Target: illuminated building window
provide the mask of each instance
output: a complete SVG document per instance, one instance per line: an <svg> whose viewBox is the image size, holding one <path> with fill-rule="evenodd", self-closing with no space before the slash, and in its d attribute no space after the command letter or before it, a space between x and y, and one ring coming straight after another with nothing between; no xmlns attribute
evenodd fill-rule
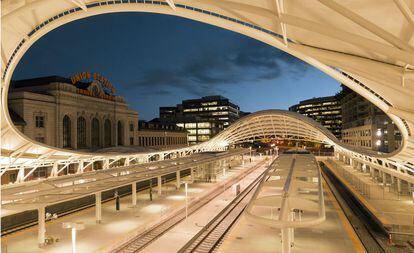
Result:
<svg viewBox="0 0 414 253"><path fill-rule="evenodd" d="M36 128L44 128L44 116L35 116L35 120Z"/></svg>

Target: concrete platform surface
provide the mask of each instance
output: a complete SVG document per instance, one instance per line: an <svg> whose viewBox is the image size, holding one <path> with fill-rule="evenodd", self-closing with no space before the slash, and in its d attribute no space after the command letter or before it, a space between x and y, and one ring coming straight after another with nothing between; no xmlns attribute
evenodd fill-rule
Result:
<svg viewBox="0 0 414 253"><path fill-rule="evenodd" d="M83 222L86 228L77 233L77 252L102 252L117 241L124 239L125 235L144 229L151 224L163 217L176 208L181 208L185 203L185 194L183 185L178 191L175 187L175 181L163 185L163 195L157 196L155 186L153 192L153 201L149 201L148 189L137 193L137 207L131 207L131 195L121 198L121 211L115 211L115 201L110 201L102 204L102 224L96 224L95 217L95 208L93 207L68 215L46 223L46 235L59 240L53 244L40 248L37 245L37 226L32 227L1 238L2 248L2 253L34 253L38 252L45 253L64 253L71 252L71 234L69 230L62 228L62 222ZM189 184L188 195L188 199L195 198L224 180L225 180L240 173L245 169L256 164L264 158L258 158L253 162L242 166L234 167L223 176L219 177L217 183L197 183Z"/></svg>
<svg viewBox="0 0 414 253"><path fill-rule="evenodd" d="M187 220L180 223L159 238L143 250L144 253L163 253L176 252L180 249L191 239L208 223L232 201L236 196L233 192L232 188L225 191L195 213L189 216ZM246 188L249 184L259 177L261 173L267 169L266 163L255 170L239 182L242 190Z"/></svg>
<svg viewBox="0 0 414 253"><path fill-rule="evenodd" d="M363 247L341 209L326 184L324 183L326 214L326 221L314 227L295 229L294 234L294 246L291 251L294 253L311 253L315 252L322 253L361 253L365 252ZM224 253L272 253L281 252L281 233L280 229L272 228L250 222L243 215L227 236L225 240L217 252Z"/></svg>

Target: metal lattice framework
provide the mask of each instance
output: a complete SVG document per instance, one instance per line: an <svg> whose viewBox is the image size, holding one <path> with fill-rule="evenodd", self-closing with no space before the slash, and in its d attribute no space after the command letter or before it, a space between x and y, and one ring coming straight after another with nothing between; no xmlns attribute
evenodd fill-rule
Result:
<svg viewBox="0 0 414 253"><path fill-rule="evenodd" d="M104 161L104 169L120 161L126 165L147 160L155 155L161 159L170 154L177 156L213 149L222 149L223 140L233 143L263 131L263 135L268 134L262 124L256 124L250 128L233 129L232 136L224 138L224 134L206 144L180 149L142 154L101 154L76 152L50 147L27 138L18 131L12 123L7 109L7 96L10 82L14 69L27 50L39 39L52 30L69 22L94 15L117 12L148 12L175 15L206 23L237 32L261 41L284 51L304 61L329 75L363 96L387 113L399 128L402 136L403 143L401 148L387 157L383 157L379 160L371 156L336 146L342 152L348 152L348 156L391 169L406 172L411 170L414 162L414 45L414 0L349 0L345 1L325 0L223 0L219 1L203 0L188 1L184 0L151 1L143 0L115 0L107 1L85 0L3 0L2 4L1 69L1 158L2 174L11 169L19 169L18 179L23 182L28 175L25 169L33 171L39 166L53 166L53 176L57 176L62 167L77 162L79 174L94 161ZM317 131L310 130L297 123L297 131L284 134L312 138L331 143ZM282 130L274 131L274 136L283 135ZM294 129L286 124L284 131Z"/></svg>

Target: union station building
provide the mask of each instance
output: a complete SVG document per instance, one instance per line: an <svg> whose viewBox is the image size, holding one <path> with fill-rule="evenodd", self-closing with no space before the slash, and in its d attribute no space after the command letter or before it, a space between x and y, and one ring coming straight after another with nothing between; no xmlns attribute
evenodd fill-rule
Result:
<svg viewBox="0 0 414 253"><path fill-rule="evenodd" d="M124 97L115 95L115 89L107 79L96 73L83 72L70 78L52 76L14 81L9 96L9 105L10 115L16 127L27 136L35 141L60 148L94 150L102 148L122 146L157 146L157 142L147 141L146 137L152 140L158 138L156 130L151 133L155 136L148 136L148 131L141 137L138 124L138 112L129 108ZM166 142L158 143L163 146L182 145L187 145L187 132L182 129L172 129L173 134L167 135L176 137ZM162 133L163 138L169 130L167 126Z"/></svg>

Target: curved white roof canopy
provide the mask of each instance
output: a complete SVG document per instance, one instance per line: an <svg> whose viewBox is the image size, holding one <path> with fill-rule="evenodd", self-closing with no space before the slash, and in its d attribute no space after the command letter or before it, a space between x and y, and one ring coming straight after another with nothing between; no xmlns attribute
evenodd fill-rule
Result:
<svg viewBox="0 0 414 253"><path fill-rule="evenodd" d="M392 160L400 164L414 163L414 143L413 139L414 119L414 14L414 0L349 0L345 1L323 0L288 0L223 0L219 1L205 0L186 1L182 0L155 1L129 0L104 1L74 0L2 0L1 68L2 78L1 118L2 140L2 163L18 162L21 157L48 159L54 158L65 159L96 157L96 154L79 153L46 146L29 139L18 132L11 122L7 106L7 95L12 74L19 61L32 44L53 29L74 20L105 13L128 11L161 13L179 16L207 23L243 34L278 48L303 60L343 83L369 100L386 112L395 122L401 131L403 142L402 148L392 155ZM31 164L29 159L25 164Z"/></svg>
<svg viewBox="0 0 414 253"><path fill-rule="evenodd" d="M207 143L207 149L219 145L225 145L242 143L252 141L256 139L281 139L300 140L316 142L332 145L339 142L334 135L318 123L311 119L295 112L273 109L275 110L266 110L253 113L242 118L231 125L225 130L221 132Z"/></svg>

